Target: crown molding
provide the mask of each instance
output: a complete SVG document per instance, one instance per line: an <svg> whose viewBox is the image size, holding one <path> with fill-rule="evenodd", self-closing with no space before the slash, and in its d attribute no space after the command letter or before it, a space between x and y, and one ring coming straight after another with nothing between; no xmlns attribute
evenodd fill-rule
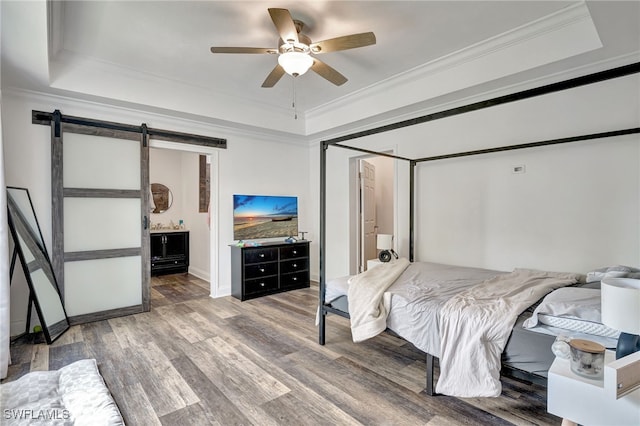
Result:
<svg viewBox="0 0 640 426"><path fill-rule="evenodd" d="M369 130L375 127L380 127L447 110L518 92L535 88L627 65L640 61L640 50L634 52L605 60L599 61L515 83L501 86L496 88L465 96L451 97L442 97L447 99L428 100L424 102L410 105L356 122L352 122L347 125L308 135L310 147L318 147L321 141L335 138L358 132Z"/></svg>
<svg viewBox="0 0 640 426"><path fill-rule="evenodd" d="M227 139L231 141L238 138L300 146L307 146L307 139L303 136L295 134L256 127L246 126L231 122L226 122L208 117L195 115L173 110L167 110L146 105L132 104L125 102L118 102L111 99L96 99L90 96L83 98L61 94L48 93L12 87L2 89L2 94L5 99L11 96L22 99L36 105L41 109L53 108L62 110L65 114L83 116L138 125L144 123L152 126L170 126L175 130Z"/></svg>
<svg viewBox="0 0 640 426"><path fill-rule="evenodd" d="M581 2L542 18L417 67L318 107L308 110L305 115L308 135L323 130L324 123L344 124L395 109L407 104L419 102L529 69L603 47L585 2ZM536 51L536 55L530 55L531 51ZM388 93L396 93L392 98Z"/></svg>

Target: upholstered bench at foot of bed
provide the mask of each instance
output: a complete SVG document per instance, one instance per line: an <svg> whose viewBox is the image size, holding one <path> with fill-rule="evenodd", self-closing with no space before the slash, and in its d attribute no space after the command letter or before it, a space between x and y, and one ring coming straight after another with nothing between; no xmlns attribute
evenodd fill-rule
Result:
<svg viewBox="0 0 640 426"><path fill-rule="evenodd" d="M0 385L0 405L3 425L45 424L50 425L124 425L123 419L98 370L95 359L87 359L78 361L54 371L38 371L29 373L14 381Z"/></svg>

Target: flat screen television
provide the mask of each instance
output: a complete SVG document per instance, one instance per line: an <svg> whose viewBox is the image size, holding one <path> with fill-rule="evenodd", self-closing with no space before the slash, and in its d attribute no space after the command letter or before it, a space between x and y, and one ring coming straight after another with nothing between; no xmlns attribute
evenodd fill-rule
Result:
<svg viewBox="0 0 640 426"><path fill-rule="evenodd" d="M234 240L249 240L284 237L298 237L298 209L297 196L249 195L233 194L234 207L233 211L234 227Z"/></svg>

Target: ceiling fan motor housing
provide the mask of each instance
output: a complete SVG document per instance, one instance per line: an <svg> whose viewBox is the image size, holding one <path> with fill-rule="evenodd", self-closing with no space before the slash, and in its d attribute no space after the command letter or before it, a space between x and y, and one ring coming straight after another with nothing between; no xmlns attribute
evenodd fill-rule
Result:
<svg viewBox="0 0 640 426"><path fill-rule="evenodd" d="M293 51L304 53L310 53L311 49L310 50L311 41L309 37L303 34L298 34L298 43L292 40L288 41L279 40L279 45L278 49L281 54Z"/></svg>

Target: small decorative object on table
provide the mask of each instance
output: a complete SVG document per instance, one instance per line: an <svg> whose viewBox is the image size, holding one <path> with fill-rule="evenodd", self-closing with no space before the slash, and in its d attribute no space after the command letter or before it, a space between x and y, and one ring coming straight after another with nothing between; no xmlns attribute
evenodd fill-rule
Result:
<svg viewBox="0 0 640 426"><path fill-rule="evenodd" d="M592 341L580 339L572 339L569 343L571 356L570 359L570 369L576 374L592 379L603 379L604 358L605 350L604 346Z"/></svg>

